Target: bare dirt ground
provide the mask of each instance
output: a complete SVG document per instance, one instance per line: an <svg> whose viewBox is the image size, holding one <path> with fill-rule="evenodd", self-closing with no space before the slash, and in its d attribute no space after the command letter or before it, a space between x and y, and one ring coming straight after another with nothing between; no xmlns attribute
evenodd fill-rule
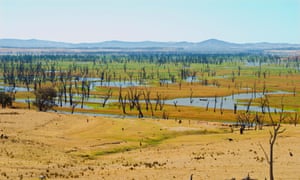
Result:
<svg viewBox="0 0 300 180"><path fill-rule="evenodd" d="M216 130L229 128L217 123L208 123L200 121L184 122L180 124L174 120L126 119L118 119L99 117L89 117L77 115L65 115L24 110L6 109L0 111L0 179L39 179L40 176L44 176L48 179L134 179L189 179L192 173L194 180L203 179L241 179L249 175L256 179L268 179L268 166L263 152L259 144L261 144L268 153L268 142L269 132L267 127L260 131L250 130L241 135L236 131L232 133ZM278 139L275 148L275 158L274 170L276 179L300 179L300 140L300 126L283 125L286 130ZM206 129L209 133L215 131L220 133L195 134L189 133L167 138L159 143L145 146L141 140L153 137L159 137L162 133L193 131ZM107 153L109 149L114 149L117 153ZM128 151L116 151L123 148L128 148ZM107 152L101 154L96 152Z"/></svg>

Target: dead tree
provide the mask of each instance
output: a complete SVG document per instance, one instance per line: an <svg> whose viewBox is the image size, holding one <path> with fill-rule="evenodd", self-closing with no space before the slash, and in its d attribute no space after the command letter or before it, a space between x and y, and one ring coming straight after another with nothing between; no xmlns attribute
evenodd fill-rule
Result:
<svg viewBox="0 0 300 180"><path fill-rule="evenodd" d="M261 103L260 101L261 111L264 115L265 113L265 109L267 106L267 102L268 104L267 99L268 98L265 98L261 97Z"/></svg>
<svg viewBox="0 0 300 180"><path fill-rule="evenodd" d="M263 95L265 95L266 91L266 82L264 80L263 87Z"/></svg>
<svg viewBox="0 0 300 180"><path fill-rule="evenodd" d="M72 109L71 113L73 114L76 106L79 105L77 103L73 103L72 105Z"/></svg>
<svg viewBox="0 0 300 180"><path fill-rule="evenodd" d="M105 106L108 100L112 95L112 89L110 88L106 94L105 93L104 100L102 106L102 107L106 107Z"/></svg>
<svg viewBox="0 0 300 180"><path fill-rule="evenodd" d="M64 101L66 105L67 102L67 93L66 82L64 81L62 81L63 87L64 97Z"/></svg>
<svg viewBox="0 0 300 180"><path fill-rule="evenodd" d="M154 117L154 113L151 101L151 99L150 95L151 91L147 89L146 90L146 94L143 90L144 96L144 97L146 104L146 108L147 112L150 106L150 108L152 117L153 115Z"/></svg>
<svg viewBox="0 0 300 180"><path fill-rule="evenodd" d="M70 80L69 93L69 98L70 106L74 105L73 104L73 98L72 87L72 83Z"/></svg>
<svg viewBox="0 0 300 180"><path fill-rule="evenodd" d="M259 128L257 129L262 130L264 121L264 115L259 115L256 111L256 114L254 118L255 125L255 129Z"/></svg>
<svg viewBox="0 0 300 180"><path fill-rule="evenodd" d="M222 116L223 113L223 97L222 97L220 105L220 112Z"/></svg>
<svg viewBox="0 0 300 180"><path fill-rule="evenodd" d="M163 119L169 119L169 113L167 113L164 109L162 116Z"/></svg>
<svg viewBox="0 0 300 180"><path fill-rule="evenodd" d="M150 97L150 93L152 92L146 90L146 94L145 91L142 91L142 95L143 94L146 106L145 108L147 112L149 109L149 103L151 103L150 100L151 99L147 97Z"/></svg>
<svg viewBox="0 0 300 180"><path fill-rule="evenodd" d="M238 123L241 127L245 128L246 126L248 127L252 127L253 123L253 118L251 113L250 112L246 112L244 113L239 113L236 118L237 118L237 125Z"/></svg>
<svg viewBox="0 0 300 180"><path fill-rule="evenodd" d="M83 80L82 79L81 93L81 110L83 107L83 105L86 94L86 90L85 85L86 82Z"/></svg>
<svg viewBox="0 0 300 180"><path fill-rule="evenodd" d="M61 107L62 107L62 103L63 99L62 101L63 97L63 86L60 85L58 89L58 103L60 106Z"/></svg>
<svg viewBox="0 0 300 180"><path fill-rule="evenodd" d="M119 94L119 102L121 106L123 114L126 114L126 100L127 96L125 95L123 98L122 91L122 87L120 87Z"/></svg>
<svg viewBox="0 0 300 180"><path fill-rule="evenodd" d="M132 88L129 88L129 92L128 90L127 95L128 98L130 111L134 109L135 105L135 102L134 97L137 92L137 90Z"/></svg>
<svg viewBox="0 0 300 180"><path fill-rule="evenodd" d="M233 84L235 81L235 74L233 70L232 72L232 77L231 80Z"/></svg>
<svg viewBox="0 0 300 180"><path fill-rule="evenodd" d="M289 115L289 120L290 124L294 124L294 126L296 126L300 118L298 113L296 111L294 114L294 118L291 113L290 117Z"/></svg>
<svg viewBox="0 0 300 180"><path fill-rule="evenodd" d="M257 91L256 87L257 89L256 85L256 81L254 82L253 91L253 97L256 98L256 89Z"/></svg>
<svg viewBox="0 0 300 180"><path fill-rule="evenodd" d="M274 180L274 172L273 168L274 160L273 162L274 149L274 145L277 139L278 135L282 134L285 130L286 129L282 129L281 123L285 120L286 116L286 115L284 112L284 107L282 101L281 104L281 111L279 115L279 120L277 121L275 121L271 113L270 108L269 102L267 98L266 97L267 102L267 106L268 110L269 118L270 119L272 128L271 129L269 132L270 133L269 142L269 146L270 148L269 153L269 157L268 155L260 143L260 146L263 151L269 165L269 172L270 180Z"/></svg>
<svg viewBox="0 0 300 180"><path fill-rule="evenodd" d="M182 86L182 81L180 80L178 84L179 86L179 90L181 90Z"/></svg>
<svg viewBox="0 0 300 180"><path fill-rule="evenodd" d="M237 104L235 102L234 107L234 114L238 113L237 112Z"/></svg>
<svg viewBox="0 0 300 180"><path fill-rule="evenodd" d="M157 108L160 103L161 99L161 95L159 93L158 95L158 91L156 95L158 97L154 100L156 100L155 109L156 112L157 110Z"/></svg>
<svg viewBox="0 0 300 180"><path fill-rule="evenodd" d="M136 88L132 89L133 88L129 88L128 95L127 93L128 97L128 98L130 109L131 110L135 108L138 112L138 116L139 118L143 118L144 116L142 111L142 107L140 103L140 98L142 94L142 92L138 92Z"/></svg>
<svg viewBox="0 0 300 180"><path fill-rule="evenodd" d="M216 112L217 99L217 96L215 94L214 107L214 112Z"/></svg>
<svg viewBox="0 0 300 180"><path fill-rule="evenodd" d="M28 105L28 109L32 108L30 106L31 102L29 96L27 96L27 100L26 100Z"/></svg>
<svg viewBox="0 0 300 180"><path fill-rule="evenodd" d="M161 100L159 104L160 110L161 112L163 109L165 104L166 96L164 96Z"/></svg>
<svg viewBox="0 0 300 180"><path fill-rule="evenodd" d="M247 106L247 108L246 113L250 112L250 110L251 104L253 99L251 98L248 103Z"/></svg>
<svg viewBox="0 0 300 180"><path fill-rule="evenodd" d="M177 108L177 105L178 101L173 101L174 107Z"/></svg>
<svg viewBox="0 0 300 180"><path fill-rule="evenodd" d="M192 104L194 100L193 99L193 91L191 87L190 92L190 104Z"/></svg>
<svg viewBox="0 0 300 180"><path fill-rule="evenodd" d="M142 110L141 105L139 100L140 98L140 94L137 94L135 97L136 108L137 108L139 114L138 115L139 118L143 118L144 116L142 112Z"/></svg>
<svg viewBox="0 0 300 180"><path fill-rule="evenodd" d="M206 110L207 111L208 111L209 105L209 101L207 101Z"/></svg>

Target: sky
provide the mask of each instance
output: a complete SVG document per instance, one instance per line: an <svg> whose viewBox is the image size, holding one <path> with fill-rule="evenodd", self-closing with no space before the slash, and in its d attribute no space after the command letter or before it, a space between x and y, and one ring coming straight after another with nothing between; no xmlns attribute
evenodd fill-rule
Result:
<svg viewBox="0 0 300 180"><path fill-rule="evenodd" d="M0 38L37 39L68 42L78 43L79 42L97 42L113 40L130 41L183 41L198 42L212 38L236 43L257 42L296 43L300 44L300 0L0 0Z"/></svg>

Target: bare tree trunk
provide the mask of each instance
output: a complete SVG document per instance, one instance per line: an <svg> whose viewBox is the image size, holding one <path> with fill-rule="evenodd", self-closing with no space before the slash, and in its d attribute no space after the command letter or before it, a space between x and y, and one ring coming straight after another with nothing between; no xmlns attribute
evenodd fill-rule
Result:
<svg viewBox="0 0 300 180"><path fill-rule="evenodd" d="M217 100L217 96L215 94L215 98L214 103L215 101L214 108L214 112L216 112L216 108Z"/></svg>
<svg viewBox="0 0 300 180"><path fill-rule="evenodd" d="M28 109L32 108L30 106L30 100L28 95L27 99L28 107Z"/></svg>
<svg viewBox="0 0 300 180"><path fill-rule="evenodd" d="M207 111L208 111L209 105L209 101L207 101L206 110Z"/></svg>
<svg viewBox="0 0 300 180"><path fill-rule="evenodd" d="M157 108L161 100L160 96L162 96L157 93L157 95L155 107L155 111L157 111Z"/></svg>
<svg viewBox="0 0 300 180"><path fill-rule="evenodd" d="M65 105L67 102L67 95L66 82L63 82L63 86L64 96Z"/></svg>
<svg viewBox="0 0 300 180"><path fill-rule="evenodd" d="M247 106L246 114L247 113L250 111L251 104L253 99L251 98L248 103Z"/></svg>
<svg viewBox="0 0 300 180"><path fill-rule="evenodd" d="M273 149L274 143L271 143L270 146L270 157L269 168L270 180L274 180L273 167ZM275 140L274 141L275 143Z"/></svg>
<svg viewBox="0 0 300 180"><path fill-rule="evenodd" d="M135 91L134 99L135 105L137 109L139 114L138 115L139 118L143 118L144 116L142 112L142 109L139 101L140 97L140 95L141 94L137 93L137 91Z"/></svg>
<svg viewBox="0 0 300 180"><path fill-rule="evenodd" d="M77 103L72 105L72 109L71 113L73 114L76 106L77 106Z"/></svg>
<svg viewBox="0 0 300 180"><path fill-rule="evenodd" d="M73 99L72 86L72 82L70 82L69 91L69 96L70 106L74 105L73 104Z"/></svg>
<svg viewBox="0 0 300 180"><path fill-rule="evenodd" d="M220 112L222 116L223 113L223 97L222 97L220 105Z"/></svg>
<svg viewBox="0 0 300 180"><path fill-rule="evenodd" d="M193 91L194 90L190 89L190 104L194 103L193 102Z"/></svg>
<svg viewBox="0 0 300 180"><path fill-rule="evenodd" d="M124 99L122 93L122 89L120 86L119 95L119 102L121 105L122 110L123 114L126 114L126 97L128 96L125 95Z"/></svg>
<svg viewBox="0 0 300 180"><path fill-rule="evenodd" d="M110 88L107 93L105 97L104 96L104 101L102 107L106 107L105 106L108 100L112 95L112 89Z"/></svg>
<svg viewBox="0 0 300 180"><path fill-rule="evenodd" d="M83 108L84 98L84 94L82 94L81 105L81 110Z"/></svg>
<svg viewBox="0 0 300 180"><path fill-rule="evenodd" d="M238 113L237 112L237 104L235 102L234 107L234 114Z"/></svg>
<svg viewBox="0 0 300 180"><path fill-rule="evenodd" d="M274 145L276 141L278 135L284 132L286 130L284 129L281 130L281 123L284 121L285 117L283 105L282 101L284 100L282 98L281 102L281 106L282 106L279 119L277 122L275 122L272 115L270 111L270 107L268 99L267 100L267 96L266 99L269 115L270 120L272 124L272 130L269 131L270 135L269 141L270 149L269 154L269 158L266 152L260 144L260 146L262 149L264 153L266 158L269 165L269 172L270 180L274 180L274 172L273 168L274 160L273 162L274 150Z"/></svg>

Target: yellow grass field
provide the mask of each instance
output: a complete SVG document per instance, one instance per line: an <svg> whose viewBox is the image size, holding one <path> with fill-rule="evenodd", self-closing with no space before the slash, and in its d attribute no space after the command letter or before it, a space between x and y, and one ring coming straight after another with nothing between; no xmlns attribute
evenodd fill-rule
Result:
<svg viewBox="0 0 300 180"><path fill-rule="evenodd" d="M36 180L42 175L49 179L132 179L189 179L192 173L194 179L242 179L249 174L251 178L260 179L268 178L268 165L260 144L268 151L269 128L265 126L263 130L246 130L242 136L236 128L232 134L230 127L217 122L207 122L195 119L180 121L176 120L146 119L121 119L75 115L66 115L16 109L0 109L0 134L2 134L0 141L0 179L29 179ZM300 127L284 124L286 131L280 135L275 145L274 174L276 179L299 179L300 156Z"/></svg>

